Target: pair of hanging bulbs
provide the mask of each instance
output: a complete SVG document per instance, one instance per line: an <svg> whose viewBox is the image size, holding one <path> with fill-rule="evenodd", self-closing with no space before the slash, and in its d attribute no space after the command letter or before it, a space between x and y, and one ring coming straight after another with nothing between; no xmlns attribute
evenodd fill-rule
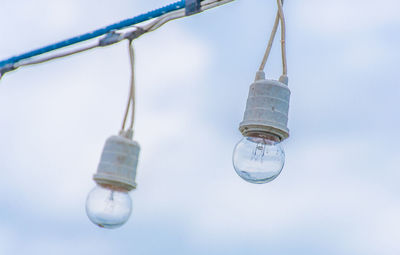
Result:
<svg viewBox="0 0 400 255"><path fill-rule="evenodd" d="M282 8L282 0L278 0L278 13L267 49L254 83L250 87L245 113L239 128L244 137L235 146L233 154L233 166L239 176L250 183L261 184L274 180L282 171L285 160L285 154L280 143L290 135L287 127L290 93L288 86L285 45L285 26ZM121 226L129 219L132 209L132 202L128 193L136 187L135 178L140 148L138 143L132 140L133 130L135 96L134 79L134 54L131 39L129 46L132 71L131 84L131 90L120 135L110 137L107 141L103 151L97 172L93 177L97 185L88 195L86 205L86 211L89 218L94 224L104 228L116 228ZM269 55L279 22L281 23L283 73L279 80L266 80L263 70ZM132 114L130 127L125 132L125 123L130 109Z"/></svg>

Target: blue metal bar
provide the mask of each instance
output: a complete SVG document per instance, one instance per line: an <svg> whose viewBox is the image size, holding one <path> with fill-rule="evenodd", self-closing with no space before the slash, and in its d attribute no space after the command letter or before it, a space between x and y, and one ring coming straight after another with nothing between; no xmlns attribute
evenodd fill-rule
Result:
<svg viewBox="0 0 400 255"><path fill-rule="evenodd" d="M118 30L140 23L160 16L167 13L180 9L185 8L185 0L181 0L166 6L132 18L108 26L94 31L89 33L74 37L57 43L34 50L2 61L0 61L0 69L8 65L11 65L19 61L43 54L58 49L78 43L106 34L114 30Z"/></svg>

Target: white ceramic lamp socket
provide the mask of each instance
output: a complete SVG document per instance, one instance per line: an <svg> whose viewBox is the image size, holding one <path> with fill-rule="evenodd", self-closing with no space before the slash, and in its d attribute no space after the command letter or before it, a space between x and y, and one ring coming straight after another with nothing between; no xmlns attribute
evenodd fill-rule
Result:
<svg viewBox="0 0 400 255"><path fill-rule="evenodd" d="M104 147L100 162L96 173L93 178L98 185L112 185L128 191L136 188L136 184L135 181L140 147L138 143L122 136L113 136L108 138Z"/></svg>
<svg viewBox="0 0 400 255"><path fill-rule="evenodd" d="M132 208L132 203L128 192L136 188L135 178L140 148L138 143L128 138L121 136L113 136L108 138L104 147L100 162L96 173L93 178L98 185L89 193L86 204L86 211L89 218L92 222L101 227L110 228L115 228L123 225L129 219Z"/></svg>
<svg viewBox="0 0 400 255"><path fill-rule="evenodd" d="M289 136L289 130L287 127L290 96L290 91L287 84L287 78L281 77L281 81L271 80L266 80L263 72L258 72L256 80L250 87L245 111L243 120L240 124L239 131L245 136L255 133L267 133L278 137L281 142Z"/></svg>
<svg viewBox="0 0 400 255"><path fill-rule="evenodd" d="M289 130L287 127L290 95L290 91L287 85L287 76L282 76L280 81L272 80L266 80L263 72L258 72L255 81L250 87L249 93L243 120L240 124L239 129L244 137L235 147L233 157L234 168L238 175L248 182L260 184L269 182L273 180L279 175L282 170L284 165L285 155L280 142L289 137Z"/></svg>

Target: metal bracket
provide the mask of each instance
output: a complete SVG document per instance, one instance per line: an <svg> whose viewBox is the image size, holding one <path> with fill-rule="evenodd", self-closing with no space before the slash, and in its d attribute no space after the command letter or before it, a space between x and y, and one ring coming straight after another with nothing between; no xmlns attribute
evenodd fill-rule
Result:
<svg viewBox="0 0 400 255"><path fill-rule="evenodd" d="M192 15L197 13L201 12L201 0L186 0L185 2L186 6L185 8L186 12L186 16Z"/></svg>
<svg viewBox="0 0 400 255"><path fill-rule="evenodd" d="M6 73L14 70L17 68L13 65L15 64L8 64L0 68L0 80L4 75Z"/></svg>
<svg viewBox="0 0 400 255"><path fill-rule="evenodd" d="M140 27L136 27L136 30L129 32L124 35L124 38L129 40L131 41L138 38L139 37L147 32L149 32Z"/></svg>
<svg viewBox="0 0 400 255"><path fill-rule="evenodd" d="M106 34L106 36L99 40L99 46L106 46L117 43L118 42L122 40L123 38L121 34L113 30L113 31L110 32Z"/></svg>
<svg viewBox="0 0 400 255"><path fill-rule="evenodd" d="M103 47L106 46L117 43L125 39L132 40L133 40L139 37L145 33L148 32L140 27L136 27L136 30L123 34L116 31L112 31L107 34L106 35L106 36L99 40L99 46Z"/></svg>

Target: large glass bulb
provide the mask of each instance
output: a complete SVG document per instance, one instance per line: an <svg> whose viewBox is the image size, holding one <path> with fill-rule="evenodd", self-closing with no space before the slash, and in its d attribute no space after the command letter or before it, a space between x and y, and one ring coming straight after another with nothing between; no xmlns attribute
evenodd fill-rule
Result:
<svg viewBox="0 0 400 255"><path fill-rule="evenodd" d="M275 179L281 172L284 166L285 156L284 152L279 142L279 138L273 135L267 134L261 134L257 133L246 136L238 142L234 149L233 156L233 163L236 173L242 178L250 183L261 184L267 183Z"/></svg>
<svg viewBox="0 0 400 255"><path fill-rule="evenodd" d="M129 218L131 214L132 202L127 190L122 189L111 185L97 185L88 195L86 203L86 211L89 218L92 222L100 227L110 229L119 227L123 225Z"/></svg>

